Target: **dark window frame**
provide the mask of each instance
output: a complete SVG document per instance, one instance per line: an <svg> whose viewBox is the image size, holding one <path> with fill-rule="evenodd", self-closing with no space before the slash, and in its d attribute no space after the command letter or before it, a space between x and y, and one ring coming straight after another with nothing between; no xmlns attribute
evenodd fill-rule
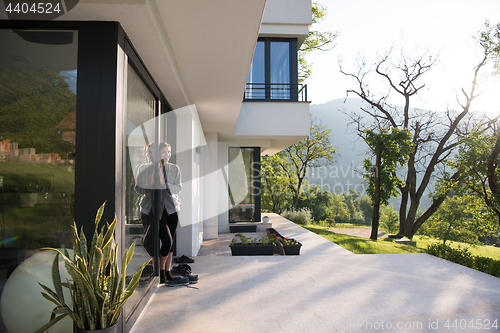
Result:
<svg viewBox="0 0 500 333"><path fill-rule="evenodd" d="M265 91L264 98L246 98L244 95L244 101L253 101L251 100L260 101L264 100L267 101L298 101L298 56L297 39L295 38L258 37L257 42L264 42L265 76L265 82L247 82L247 86L253 84L260 85L265 84ZM289 42L289 54L290 94L290 98L272 98L271 90L274 83L271 80L271 42Z"/></svg>
<svg viewBox="0 0 500 333"><path fill-rule="evenodd" d="M261 157L260 159L261 151L261 147L255 146L234 147L230 146L227 151L228 161L228 165L230 162L230 149L238 148L239 149L253 149L253 163L257 164L257 167L252 169L253 172L252 177L254 184L253 188L255 188L255 192L251 194L254 196L255 204L255 210L253 220L253 222L259 222L261 219L261 196L262 192L261 183ZM230 186L229 182L230 176L228 173L227 178L228 194L230 191ZM227 215L230 222L230 211L228 210Z"/></svg>

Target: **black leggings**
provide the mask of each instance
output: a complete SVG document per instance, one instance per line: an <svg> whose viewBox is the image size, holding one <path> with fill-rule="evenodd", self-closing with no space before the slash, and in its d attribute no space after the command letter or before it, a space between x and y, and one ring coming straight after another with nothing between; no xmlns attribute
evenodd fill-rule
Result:
<svg viewBox="0 0 500 333"><path fill-rule="evenodd" d="M169 215L164 208L162 216L159 222L159 237L161 241L160 256L167 256L171 252L173 252L173 241L178 224L179 221L177 213L174 213Z"/></svg>

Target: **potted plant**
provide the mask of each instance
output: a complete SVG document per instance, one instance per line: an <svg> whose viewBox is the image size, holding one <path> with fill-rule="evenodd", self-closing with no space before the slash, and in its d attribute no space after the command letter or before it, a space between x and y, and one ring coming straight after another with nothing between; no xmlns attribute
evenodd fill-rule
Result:
<svg viewBox="0 0 500 333"><path fill-rule="evenodd" d="M296 240L292 238L279 238L278 241L281 254L286 255L300 255L300 251L302 244Z"/></svg>
<svg viewBox="0 0 500 333"><path fill-rule="evenodd" d="M72 227L72 241L73 253L68 253L70 251L51 248L47 248L56 252L52 267L52 275L54 290L44 285L40 284L44 291L41 295L56 305L51 315L48 323L36 331L36 333L45 332L60 320L68 316L73 320L79 332L116 332L116 326L124 304L137 288L142 271L149 261L145 262L142 266L134 275L126 287L126 268L133 256L135 245L134 241L124 255L120 273L118 267L118 256L117 245L114 239L114 234L117 221L116 216L111 224L107 223L98 231L98 227L104 210L105 202L98 210L95 221L95 229L90 248L87 248L87 242L82 228L79 234L75 222ZM60 255L64 261L65 267L72 280L61 281L58 262ZM68 288L71 296L72 306L68 305L63 295L63 287Z"/></svg>
<svg viewBox="0 0 500 333"><path fill-rule="evenodd" d="M268 216L264 216L262 219L262 220L264 223L268 223L269 221L269 217Z"/></svg>
<svg viewBox="0 0 500 333"><path fill-rule="evenodd" d="M233 256L240 256L269 255L273 255L273 252L276 245L273 239L268 237L267 236L259 239L254 238L245 236L240 233L237 233L229 245ZM239 241L236 240L237 237Z"/></svg>
<svg viewBox="0 0 500 333"><path fill-rule="evenodd" d="M276 241L277 247L277 253L284 255L299 255L302 244L296 240L292 238L287 238L283 237L280 233L273 228L267 228L266 231L268 236Z"/></svg>

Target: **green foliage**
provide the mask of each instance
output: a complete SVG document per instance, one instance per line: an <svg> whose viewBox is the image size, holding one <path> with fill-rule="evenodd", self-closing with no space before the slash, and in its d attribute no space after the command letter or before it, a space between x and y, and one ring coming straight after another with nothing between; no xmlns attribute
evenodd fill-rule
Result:
<svg viewBox="0 0 500 333"><path fill-rule="evenodd" d="M304 227L315 233L356 254L377 254L400 253L419 253L424 252L424 250L411 246L398 244L392 241L388 241L384 240L374 241L370 239L334 233L316 225L309 225Z"/></svg>
<svg viewBox="0 0 500 333"><path fill-rule="evenodd" d="M334 161L337 151L331 144L330 139L331 129L326 129L322 126L312 121L310 129L310 135L297 143L270 157L263 158L262 167L263 177L264 199L263 209L272 209L273 212L279 213L278 209L280 205L287 203L289 197L292 196L292 207L283 205L282 209L297 208L299 197L301 193L303 185L308 183L305 179L308 167L331 163Z"/></svg>
<svg viewBox="0 0 500 333"><path fill-rule="evenodd" d="M470 244L480 244L479 237L489 236L497 233L497 227L490 211L489 213L487 208L478 196L470 194L466 194L462 196L448 197L438 209L419 230L422 234L443 240L443 245L449 240L469 243Z"/></svg>
<svg viewBox="0 0 500 333"><path fill-rule="evenodd" d="M298 245L301 243L296 240L297 239L289 238L280 238L279 241L280 242L284 245Z"/></svg>
<svg viewBox="0 0 500 333"><path fill-rule="evenodd" d="M394 209L394 207L392 203L390 206L386 206L382 207L381 211L380 224L382 230L389 234L397 234L399 231L399 215Z"/></svg>
<svg viewBox="0 0 500 333"><path fill-rule="evenodd" d="M298 224L304 224L302 225L310 224L312 221L312 215L310 209L305 207L300 209L294 210L285 210L282 214L283 217Z"/></svg>
<svg viewBox="0 0 500 333"><path fill-rule="evenodd" d="M244 235L240 233L236 233L230 244L231 246L236 245L266 245L271 243L275 243L275 241L273 238L266 236L259 239L251 237L244 236Z"/></svg>
<svg viewBox="0 0 500 333"><path fill-rule="evenodd" d="M94 330L110 327L117 323L125 303L139 285L139 280L144 268L150 261L145 262L142 266L134 275L125 288L125 277L126 268L133 256L135 247L135 241L124 254L121 267L123 272L120 274L118 267L118 252L117 245L114 240L114 234L117 221L115 216L113 222L98 230L99 225L104 209L105 203L98 210L95 221L95 229L89 250L82 227L79 234L75 222L72 227L73 239L73 252L71 256L67 250L62 251L58 249L50 248L50 250L57 252L52 267L52 277L55 291L44 285L40 284L44 291L42 296L56 305L48 323L36 331L36 333L45 332L56 323L65 317L70 316L79 329ZM58 262L60 255L63 259L66 269L73 280L65 282L61 281ZM68 288L70 292L73 308L68 307L63 294L63 287Z"/></svg>
<svg viewBox="0 0 500 333"><path fill-rule="evenodd" d="M483 46L485 55L492 59L497 70L497 72L500 68L500 23L492 25L490 23L487 19L485 25L485 29L480 32L479 42Z"/></svg>
<svg viewBox="0 0 500 333"><path fill-rule="evenodd" d="M358 204L358 208L362 215L364 223L370 226L373 213L373 208L370 197L366 196L368 195L364 195L359 199Z"/></svg>
<svg viewBox="0 0 500 333"><path fill-rule="evenodd" d="M298 52L299 74L299 82L302 82L310 76L312 72L310 65L305 58L306 55L311 52L317 50L329 50L333 48L333 41L338 35L337 33L329 32L321 32L311 28L306 39L301 46ZM313 2L312 7L312 19L313 25L320 22L326 17L327 11L326 7L316 2Z"/></svg>
<svg viewBox="0 0 500 333"><path fill-rule="evenodd" d="M412 145L411 141L412 137L411 133L407 130L403 130L393 127L390 134L387 128L381 128L378 133L370 130L365 130L365 135L364 139L372 151L375 156L380 155L382 160L380 170L378 170L380 177L380 199L382 205L388 205L388 200L392 197L398 195L397 185L402 186L402 182L395 174L397 164L405 165L412 150ZM363 167L368 172L364 174L364 178L368 180L369 185L366 191L374 201L375 195L375 181L377 169L370 159L365 158L363 162Z"/></svg>
<svg viewBox="0 0 500 333"><path fill-rule="evenodd" d="M500 261L485 257L472 255L468 249L464 248L460 248L456 249L444 244L436 244L438 243L428 246L427 252L432 255L479 271L498 277L500 277Z"/></svg>
<svg viewBox="0 0 500 333"><path fill-rule="evenodd" d="M289 169L289 161L283 158L281 154L276 154L271 156L266 156L262 158L261 171L262 176L261 179L262 184L261 188L262 192L261 201L262 209L273 212L280 212L292 206L292 202L293 194L288 184L289 179L288 178L283 170L283 167Z"/></svg>
<svg viewBox="0 0 500 333"><path fill-rule="evenodd" d="M492 124L493 130L490 132L480 127L476 127L467 137L462 137L462 142L455 160L449 162L449 166L456 169L461 175L461 187L454 187L459 193L464 192L464 189L472 192L481 197L488 208L497 215L497 219L500 220L500 166L500 135L500 131L497 127L498 125ZM451 186L457 184L449 184Z"/></svg>
<svg viewBox="0 0 500 333"><path fill-rule="evenodd" d="M349 214L349 221L356 221L360 215L358 211L358 207L359 201L361 197L361 193L358 191L351 189L350 188L348 194L347 192L342 194L343 199L347 207Z"/></svg>
<svg viewBox="0 0 500 333"><path fill-rule="evenodd" d="M332 223L337 222L349 222L349 213L343 197L342 195L332 194L331 192L321 189L320 185L313 187L308 185L307 190L299 199L298 208L306 208L310 209L313 221L330 220Z"/></svg>

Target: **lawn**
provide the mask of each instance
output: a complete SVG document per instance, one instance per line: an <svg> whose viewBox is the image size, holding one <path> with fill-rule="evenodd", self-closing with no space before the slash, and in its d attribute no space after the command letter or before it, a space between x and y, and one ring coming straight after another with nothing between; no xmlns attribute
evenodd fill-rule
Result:
<svg viewBox="0 0 500 333"><path fill-rule="evenodd" d="M329 228L315 225L306 225L305 228L335 243L356 254L376 254L399 253L421 253L426 251L418 247L396 244L395 242L384 239L379 239L377 242L370 239L335 233L327 230Z"/></svg>
<svg viewBox="0 0 500 333"><path fill-rule="evenodd" d="M412 239L417 242L417 247L397 244L393 241L388 239L379 239L377 242L370 239L335 233L327 230L332 228L312 224L303 227L309 230L316 233L333 242L356 254L375 254L398 253L425 253L427 249L428 245L435 243L442 243L442 241L425 236L416 236ZM491 258L496 260L500 260L500 248L483 245L474 246L465 243L453 242L448 241L446 244L452 247L468 248L472 254ZM349 228L349 226L342 224L341 228ZM338 223L337 227L341 227Z"/></svg>

